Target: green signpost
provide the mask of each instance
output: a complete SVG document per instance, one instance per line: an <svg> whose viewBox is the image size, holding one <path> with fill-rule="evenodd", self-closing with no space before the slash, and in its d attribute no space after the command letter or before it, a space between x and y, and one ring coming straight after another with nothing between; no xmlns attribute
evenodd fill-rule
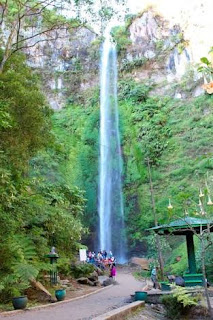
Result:
<svg viewBox="0 0 213 320"><path fill-rule="evenodd" d="M57 253L50 253L45 256L46 257L50 259L51 268L50 271L50 281L51 285L56 285L57 283L57 275L58 277L57 268L57 260L59 257Z"/></svg>

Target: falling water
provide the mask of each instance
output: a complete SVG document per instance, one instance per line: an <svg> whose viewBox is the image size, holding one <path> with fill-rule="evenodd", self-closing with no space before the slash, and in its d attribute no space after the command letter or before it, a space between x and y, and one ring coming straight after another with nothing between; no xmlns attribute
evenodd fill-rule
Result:
<svg viewBox="0 0 213 320"><path fill-rule="evenodd" d="M101 97L100 120L100 168L99 176L100 180L99 185L99 219L100 223L99 234L99 248L108 252L111 250L119 262L124 262L126 259L126 241L124 223L124 216L122 190L121 180L122 168L122 160L120 143L119 124L117 94L117 58L115 45L111 40L109 33L105 39L102 50L101 67Z"/></svg>

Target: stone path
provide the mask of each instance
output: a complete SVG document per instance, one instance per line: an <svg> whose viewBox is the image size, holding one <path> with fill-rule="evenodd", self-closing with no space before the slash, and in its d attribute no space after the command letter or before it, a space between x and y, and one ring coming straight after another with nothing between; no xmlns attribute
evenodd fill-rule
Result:
<svg viewBox="0 0 213 320"><path fill-rule="evenodd" d="M0 319L21 320L88 320L92 319L113 309L117 308L130 302L130 295L136 291L141 290L145 283L139 281L135 279L129 271L125 269L120 269L122 270L118 270L117 280L118 284L112 286L101 291L100 292L78 300L57 305L57 303L49 307L44 308L39 310L27 310L23 312L8 317L0 316Z"/></svg>

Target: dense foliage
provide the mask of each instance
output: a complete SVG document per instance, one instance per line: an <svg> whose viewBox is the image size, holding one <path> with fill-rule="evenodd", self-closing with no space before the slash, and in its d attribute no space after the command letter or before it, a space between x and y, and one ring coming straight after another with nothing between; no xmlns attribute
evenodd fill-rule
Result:
<svg viewBox="0 0 213 320"><path fill-rule="evenodd" d="M1 102L0 143L1 150L0 159L1 178L0 183L0 235L1 239L0 248L1 253L0 260L0 273L1 277L0 286L2 299L7 300L9 296L14 294L14 289L22 291L27 287L29 278L37 277L40 271L48 269L44 256L52 245L56 246L61 256L72 257L76 253L83 230L81 222L85 201L82 191L73 185L68 184L63 177L67 173L57 173L57 160L60 161L62 151L57 140L51 132L51 114L44 97L40 91L38 80L26 65L23 55L14 55L6 64L3 72L0 76L0 98ZM49 176L49 165L54 167L54 177ZM49 157L55 155L54 162L49 163ZM39 165L39 159L43 161L40 169Z"/></svg>
<svg viewBox="0 0 213 320"><path fill-rule="evenodd" d="M148 174L147 169L147 157L151 162L157 213L157 217L160 223L167 222L170 217L167 207L168 198L172 198L175 209L174 215L184 216L184 209L188 208L190 215L194 215L197 208L198 190L203 187L207 171L209 175L208 182L211 190L212 150L211 128L212 116L211 112L213 104L212 97L206 95L189 100L178 100L167 97L149 97L149 92L152 87L152 83L137 83L130 79L119 81L120 128L121 132L124 166L124 186L126 223L129 243L133 251L146 243L148 238L144 242L145 236L144 230L153 225L153 217L151 205ZM69 180L75 183L86 191L85 196L88 201L86 211L88 219L86 221L92 230L96 229L97 223L97 195L98 173L98 131L99 109L96 94L88 100L87 107L70 105L65 109L54 115L55 132L61 141L65 142L70 155L61 163L61 167L70 168Z"/></svg>
<svg viewBox="0 0 213 320"><path fill-rule="evenodd" d="M191 306L196 306L198 303L198 298L197 296L193 296L189 293L188 293L187 289L179 286L175 287L174 287L171 295L166 295L162 297L161 301L164 305L166 308L167 315L169 319L180 319L182 316L187 315L188 311L189 311Z"/></svg>
<svg viewBox="0 0 213 320"><path fill-rule="evenodd" d="M211 126L210 124L212 120L211 111L213 103L212 97L204 96L183 102L166 97L161 98L157 97L147 98L145 102L135 104L131 101L125 102L121 102L121 119L124 118L123 147L125 160L125 182L124 180L125 194L128 205L127 211L130 236L133 240L142 239L143 230L153 224L153 219L152 210L150 204L150 195L146 159L149 158L152 162L152 175L156 200L157 216L160 223L167 222L170 216L167 210L168 198L172 198L175 209L173 213L177 216L183 216L185 208L189 208L190 215L195 214L197 208L199 187L203 188L207 170L209 174L209 182L211 186L212 157ZM130 129L134 126L134 130Z"/></svg>

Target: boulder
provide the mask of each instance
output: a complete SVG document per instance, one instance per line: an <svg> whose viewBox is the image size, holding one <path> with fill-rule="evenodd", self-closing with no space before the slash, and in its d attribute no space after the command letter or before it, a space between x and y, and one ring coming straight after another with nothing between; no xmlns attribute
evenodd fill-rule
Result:
<svg viewBox="0 0 213 320"><path fill-rule="evenodd" d="M176 285L184 287L185 286L185 282L183 278L180 276L176 276L174 281Z"/></svg>
<svg viewBox="0 0 213 320"><path fill-rule="evenodd" d="M78 278L77 281L79 283L83 284L87 284L88 282L88 278L84 277L80 277L82 278Z"/></svg>
<svg viewBox="0 0 213 320"><path fill-rule="evenodd" d="M103 286L108 286L114 283L114 282L113 278L109 278L103 281Z"/></svg>
<svg viewBox="0 0 213 320"><path fill-rule="evenodd" d="M35 300L43 302L44 301L52 301L53 299L51 294L40 282L35 280L36 279L32 279L30 282L32 287L27 290L27 294L31 299L35 299Z"/></svg>
<svg viewBox="0 0 213 320"><path fill-rule="evenodd" d="M93 281L97 281L98 279L98 275L97 271L95 271L89 275L88 278L89 280Z"/></svg>
<svg viewBox="0 0 213 320"><path fill-rule="evenodd" d="M98 276L103 275L104 275L104 271L99 268L100 267L94 266L95 268L96 273L97 271Z"/></svg>
<svg viewBox="0 0 213 320"><path fill-rule="evenodd" d="M152 260L150 259L143 258L133 257L132 259L131 257L130 263L133 265L139 266L144 270L150 270L149 265Z"/></svg>
<svg viewBox="0 0 213 320"><path fill-rule="evenodd" d="M93 282L94 286L99 286L100 288L101 284L100 281L96 280L98 281L95 281Z"/></svg>
<svg viewBox="0 0 213 320"><path fill-rule="evenodd" d="M62 280L60 280L61 285L69 285L70 281L66 279Z"/></svg>
<svg viewBox="0 0 213 320"><path fill-rule="evenodd" d="M71 280L65 279L64 280L60 280L60 283L61 287L68 288L73 287L73 284L69 281Z"/></svg>
<svg viewBox="0 0 213 320"><path fill-rule="evenodd" d="M77 279L77 282L81 284L86 284L87 285L94 286L94 283L92 281L85 277L80 277L82 278Z"/></svg>

